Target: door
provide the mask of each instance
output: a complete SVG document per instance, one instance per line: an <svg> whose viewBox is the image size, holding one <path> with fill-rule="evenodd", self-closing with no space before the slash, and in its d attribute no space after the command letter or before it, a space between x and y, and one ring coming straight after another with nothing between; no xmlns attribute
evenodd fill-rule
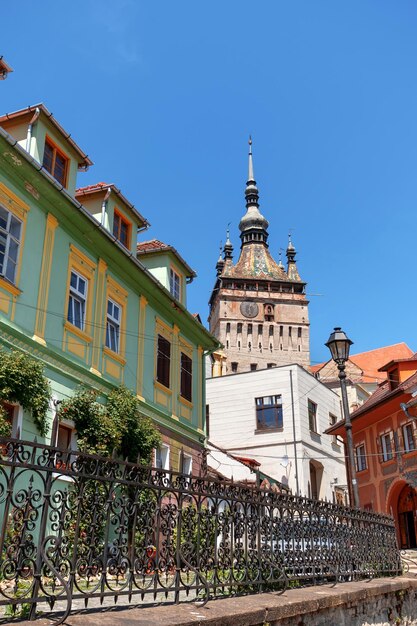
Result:
<svg viewBox="0 0 417 626"><path fill-rule="evenodd" d="M400 493L398 500L398 517L399 523L401 548L417 548L416 516L417 512L417 495L415 490L407 484Z"/></svg>

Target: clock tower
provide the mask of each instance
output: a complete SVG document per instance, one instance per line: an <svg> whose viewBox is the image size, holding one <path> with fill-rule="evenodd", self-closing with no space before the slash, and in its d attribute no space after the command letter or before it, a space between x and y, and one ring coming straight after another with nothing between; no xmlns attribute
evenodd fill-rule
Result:
<svg viewBox="0 0 417 626"><path fill-rule="evenodd" d="M249 139L249 173L245 191L246 211L239 224L241 244L239 259L233 264L233 250L228 231L226 241L216 265L217 276L215 285L211 295L209 320L210 330L223 344L226 358L226 373L242 372L293 363L308 367L310 366L308 303L305 293L306 283L300 279L295 259L296 253L290 237L286 253L287 263L285 268L280 258L278 263L272 258L268 245L268 222L259 209L259 193L253 173L252 139Z"/></svg>

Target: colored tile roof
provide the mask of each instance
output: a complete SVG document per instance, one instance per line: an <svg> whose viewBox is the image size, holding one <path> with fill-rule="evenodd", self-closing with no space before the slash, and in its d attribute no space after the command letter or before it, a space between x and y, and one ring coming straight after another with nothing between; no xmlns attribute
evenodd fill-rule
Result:
<svg viewBox="0 0 417 626"><path fill-rule="evenodd" d="M170 252L175 255L178 260L182 265L186 272L187 277L194 278L197 274L186 262L174 247L170 245L164 243L156 239L143 242L139 242L137 245L137 253L138 257L140 257L149 254L155 254L167 252Z"/></svg>
<svg viewBox="0 0 417 626"><path fill-rule="evenodd" d="M39 103L17 111L0 116L0 125L12 120L20 118L32 113L34 114L38 108L41 114L45 115L56 129L68 142L79 156L80 158L78 163L79 169L86 169L93 164L89 157L85 154L72 138L70 134L62 127L43 103Z"/></svg>
<svg viewBox="0 0 417 626"><path fill-rule="evenodd" d="M3 57L4 56L0 56L0 80L4 80L7 76L9 73L13 72L13 70L5 61Z"/></svg>
<svg viewBox="0 0 417 626"><path fill-rule="evenodd" d="M361 383L380 381L384 377L381 373L381 368L388 363L394 360L403 359L408 359L413 357L413 352L404 342L395 344L356 354L350 356L349 360L362 370ZM311 366L311 372L314 374L320 371L328 362L318 364ZM337 375L337 371L335 368L335 378Z"/></svg>
<svg viewBox="0 0 417 626"><path fill-rule="evenodd" d="M408 391L417 385L417 372L398 385L395 389L391 389L389 380L382 382L374 393L357 409L351 414L351 420L366 412L372 408L400 394Z"/></svg>
<svg viewBox="0 0 417 626"><path fill-rule="evenodd" d="M284 268L279 266L272 257L268 249L262 244L243 245L239 259L235 265L226 262L222 272L222 276L236 278L250 278L270 280L276 280L286 282L290 281Z"/></svg>
<svg viewBox="0 0 417 626"><path fill-rule="evenodd" d="M141 214L136 208L122 193L118 187L112 183L99 182L94 184L82 187L76 189L75 196L79 201L82 196L86 196L91 195L95 193L99 193L111 189L120 199L135 215L141 223L141 227L148 228L150 225L146 218L143 216Z"/></svg>

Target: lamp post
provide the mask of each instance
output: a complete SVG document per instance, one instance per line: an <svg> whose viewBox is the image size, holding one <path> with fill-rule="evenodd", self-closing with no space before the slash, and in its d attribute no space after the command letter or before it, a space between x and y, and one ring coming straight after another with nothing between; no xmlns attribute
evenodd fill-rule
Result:
<svg viewBox="0 0 417 626"><path fill-rule="evenodd" d="M352 487L354 506L358 508L360 507L358 487L356 476L352 431L346 385L346 374L345 369L349 354L350 347L353 343L340 327L335 327L328 340L325 345L329 348L333 360L337 365L339 372L338 376L339 378L341 391L343 412L344 416L346 432L346 438L349 466L349 480Z"/></svg>

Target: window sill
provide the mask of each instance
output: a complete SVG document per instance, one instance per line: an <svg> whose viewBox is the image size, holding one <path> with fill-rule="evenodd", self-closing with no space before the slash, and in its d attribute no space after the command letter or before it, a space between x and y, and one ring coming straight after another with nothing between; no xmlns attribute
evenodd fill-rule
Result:
<svg viewBox="0 0 417 626"><path fill-rule="evenodd" d="M279 432L283 432L283 427L273 427L269 428L255 429L254 434L263 434Z"/></svg>
<svg viewBox="0 0 417 626"><path fill-rule="evenodd" d="M103 350L104 354L110 358L111 358L118 362L122 365L126 365L126 359L124 358L119 354L115 352L106 346L104 346Z"/></svg>
<svg viewBox="0 0 417 626"><path fill-rule="evenodd" d="M186 406L190 408L193 408L193 403L187 399L183 397L180 394L179 399L179 401Z"/></svg>
<svg viewBox="0 0 417 626"><path fill-rule="evenodd" d="M396 458L394 455L393 457L381 460L381 465L385 466L388 465L395 463L396 463Z"/></svg>
<svg viewBox="0 0 417 626"><path fill-rule="evenodd" d="M68 331L77 336L84 341L88 342L88 343L92 341L92 337L85 332L74 325L67 320L66 320L64 324L64 328Z"/></svg>
<svg viewBox="0 0 417 626"><path fill-rule="evenodd" d="M172 394L172 390L168 387L167 387L158 381L156 380L154 380L154 386L164 392L171 395Z"/></svg>
<svg viewBox="0 0 417 626"><path fill-rule="evenodd" d="M0 287L11 294L11 295L18 296L22 293L22 291L12 283L2 276L0 276Z"/></svg>

